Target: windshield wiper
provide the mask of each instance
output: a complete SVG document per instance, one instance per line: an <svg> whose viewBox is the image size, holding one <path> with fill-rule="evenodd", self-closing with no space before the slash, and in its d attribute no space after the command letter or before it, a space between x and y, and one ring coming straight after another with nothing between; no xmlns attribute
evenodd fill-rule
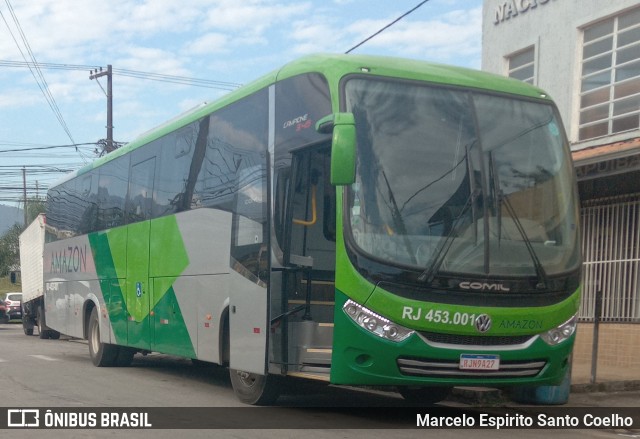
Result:
<svg viewBox="0 0 640 439"><path fill-rule="evenodd" d="M465 158L467 163L467 173L469 180L469 185L470 193L463 207L456 218L443 242L438 248L430 262L432 262L418 277L417 279L422 282L432 283L434 278L438 272L453 242L453 237L457 234L460 221L470 206L472 209L472 222L474 229L474 242L477 242L476 204L476 200L479 195L480 191L476 185L473 176L473 170L470 158L470 144L466 148Z"/></svg>
<svg viewBox="0 0 640 439"><path fill-rule="evenodd" d="M407 231L402 214L398 207L397 203L384 169L382 169L381 174L383 177L387 188L389 201L391 202L392 206L392 210L391 212L394 225L397 229L403 238L405 245L411 259L414 264L416 263L416 257L412 247L411 241L408 235L407 236Z"/></svg>
<svg viewBox="0 0 640 439"><path fill-rule="evenodd" d="M469 195L465 204L453 223L449 232L442 243L437 250L428 267L419 275L417 279L422 282L432 283L453 243L453 238L457 233L460 222L466 212L470 206L475 205L475 201L478 195L478 190L474 189Z"/></svg>
<svg viewBox="0 0 640 439"><path fill-rule="evenodd" d="M508 199L500 188L500 182L498 174L496 171L492 151L489 154L489 161L492 189L496 205L496 215L498 223L498 238L500 243L501 231L501 208L503 204L506 208L518 231L521 236L529 254L533 262L537 277L536 289L547 289L548 283L548 278L546 272L533 247L532 243L525 230L515 210Z"/></svg>

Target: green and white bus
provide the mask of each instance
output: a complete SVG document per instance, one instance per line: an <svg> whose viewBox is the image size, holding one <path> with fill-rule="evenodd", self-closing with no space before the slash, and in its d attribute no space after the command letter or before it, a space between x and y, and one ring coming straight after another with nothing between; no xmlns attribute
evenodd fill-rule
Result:
<svg viewBox="0 0 640 439"><path fill-rule="evenodd" d="M568 144L555 105L543 91L524 83L471 70L402 59L347 55L319 55L302 58L213 102L186 113L61 180L48 191L44 261L46 326L69 336L88 339L90 355L95 366L125 366L137 352L159 352L227 366L236 395L247 404L273 403L284 379L305 378L341 385L391 386L408 399L431 402L444 398L452 386L555 386L568 376L579 302L581 261L574 174Z"/></svg>

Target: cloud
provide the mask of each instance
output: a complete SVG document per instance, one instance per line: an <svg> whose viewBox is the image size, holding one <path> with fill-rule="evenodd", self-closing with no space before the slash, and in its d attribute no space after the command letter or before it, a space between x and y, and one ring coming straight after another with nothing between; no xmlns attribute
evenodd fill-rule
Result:
<svg viewBox="0 0 640 439"><path fill-rule="evenodd" d="M221 0L208 12L205 24L215 30L238 31L248 35L263 34L265 30L290 21L297 16L305 16L309 14L312 6L311 2L277 3L267 0L246 0L242 1L232 0Z"/></svg>
<svg viewBox="0 0 640 439"><path fill-rule="evenodd" d="M185 52L194 55L204 55L222 53L228 53L232 50L229 45L229 36L226 34L214 32L210 32L200 36L185 46Z"/></svg>
<svg viewBox="0 0 640 439"><path fill-rule="evenodd" d="M368 41L353 53L388 53L398 56L417 58L441 62L453 62L462 55L474 57L472 63L479 62L482 24L482 8L475 8L471 10L459 10L427 20L413 20L407 17ZM314 16L312 20L299 20L294 23L292 37L295 42L294 53L307 53L315 51L326 51L341 52L349 49L384 27L396 18L358 20L347 26L341 26L327 17Z"/></svg>

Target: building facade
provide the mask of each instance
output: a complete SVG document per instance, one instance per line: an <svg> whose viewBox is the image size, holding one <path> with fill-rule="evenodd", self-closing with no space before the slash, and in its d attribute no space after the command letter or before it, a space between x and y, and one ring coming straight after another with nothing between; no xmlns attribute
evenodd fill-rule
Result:
<svg viewBox="0 0 640 439"><path fill-rule="evenodd" d="M573 365L590 362L593 349L592 327L597 310L601 320L598 363L606 366L636 368L640 380L640 370L635 359L635 350L640 344L640 0L485 0L483 6L482 69L531 83L545 90L557 102L571 146L578 182L581 203L582 239L584 260L582 305L580 312L580 323ZM601 296L601 308L596 306Z"/></svg>

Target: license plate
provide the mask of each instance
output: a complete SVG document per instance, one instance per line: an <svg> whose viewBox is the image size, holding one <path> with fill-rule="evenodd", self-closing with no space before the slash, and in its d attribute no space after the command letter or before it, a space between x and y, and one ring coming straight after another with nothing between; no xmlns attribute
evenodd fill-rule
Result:
<svg viewBox="0 0 640 439"><path fill-rule="evenodd" d="M459 368L466 370L499 370L500 360L498 355L478 354L461 354Z"/></svg>

